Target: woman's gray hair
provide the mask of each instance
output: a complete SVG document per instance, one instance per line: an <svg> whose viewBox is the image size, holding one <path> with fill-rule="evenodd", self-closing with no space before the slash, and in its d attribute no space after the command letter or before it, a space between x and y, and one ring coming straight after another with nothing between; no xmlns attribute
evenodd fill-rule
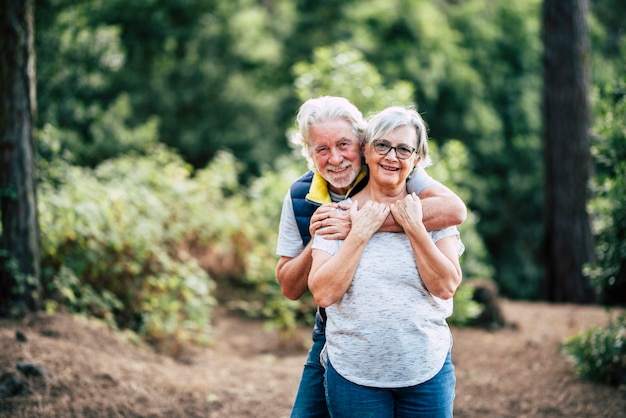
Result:
<svg viewBox="0 0 626 418"><path fill-rule="evenodd" d="M373 116L369 121L364 133L363 144L369 148L374 140L382 138L397 128L404 126L410 126L415 129L417 138L416 152L420 159L419 166L426 167L432 164L429 154L428 146L427 129L425 122L415 108L411 106L404 107L400 106L393 106L387 108Z"/></svg>
<svg viewBox="0 0 626 418"><path fill-rule="evenodd" d="M354 133L362 143L363 134L366 124L361 112L348 100L342 97L328 96L321 96L321 97L310 99L303 103L298 112L296 119L298 130L291 138L291 142L302 147L302 154L308 160L309 168L314 169L314 163L311 151L312 144L310 134L310 127L325 122L337 120L344 120L352 125Z"/></svg>

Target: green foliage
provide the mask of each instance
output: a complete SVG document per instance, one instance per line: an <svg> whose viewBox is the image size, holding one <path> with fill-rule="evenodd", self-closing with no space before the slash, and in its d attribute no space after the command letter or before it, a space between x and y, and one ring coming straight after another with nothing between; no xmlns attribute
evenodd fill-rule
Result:
<svg viewBox="0 0 626 418"><path fill-rule="evenodd" d="M596 240L596 262L586 266L586 272L592 279L604 303L613 304L626 304L626 79L623 79L614 86L595 92L596 115L595 120L595 134L592 150L596 165L596 174L592 182L593 197L589 203L589 208L593 221L594 233Z"/></svg>
<svg viewBox="0 0 626 418"><path fill-rule="evenodd" d="M457 290L454 296L454 309L453 314L448 320L449 324L457 326L469 326L481 311L481 305L473 300L473 287L466 283L476 278L489 280L493 279L493 270L488 253L483 241L477 231L478 216L469 208L466 221L459 228L462 241L466 248L465 252L461 259L461 264L464 280ZM477 176L469 169L469 155L467 149L460 141L450 140L440 147L434 141L430 139L429 148L433 164L428 170L429 174L449 187L466 202L469 200L471 185Z"/></svg>
<svg viewBox="0 0 626 418"><path fill-rule="evenodd" d="M366 117L371 113L377 112L388 106L397 105L406 105L412 103L413 87L407 82L398 81L390 86L386 86L380 74L374 66L366 61L362 53L346 44L341 42L329 47L320 47L315 50L312 63L300 62L294 66L294 72L296 76L295 85L298 98L303 102L310 98L326 95L345 97L357 106Z"/></svg>
<svg viewBox="0 0 626 418"><path fill-rule="evenodd" d="M474 288L473 286L467 284L467 282L463 282L457 289L454 296L454 307L453 314L446 320L450 326L462 327L471 325L473 321L482 312L481 304L473 300Z"/></svg>
<svg viewBox="0 0 626 418"><path fill-rule="evenodd" d="M90 124L89 131L92 140L91 144L77 143L70 146L72 150L80 156L79 161L92 164L130 152L135 152L147 154L157 142L158 134L158 120L155 116L150 118L144 123L137 126L130 126L129 119L132 115L128 94L121 94L111 105L111 107L103 111L101 115Z"/></svg>
<svg viewBox="0 0 626 418"><path fill-rule="evenodd" d="M432 139L429 143L429 149L433 165L426 170L431 176L449 187L466 203L469 199L471 187L477 176L469 169L469 155L467 149L460 141L452 140L439 147ZM485 244L477 231L478 216L469 208L466 221L459 226L460 236L467 250L460 260L464 278L478 278L492 280L494 273ZM457 308L455 298L455 310L463 310L462 306Z"/></svg>
<svg viewBox="0 0 626 418"><path fill-rule="evenodd" d="M61 1L43 1L35 8L37 29L35 33L35 46L37 53L37 94L40 126L51 124L64 133L60 137L60 144L63 149L71 151L74 161L81 164L94 165L105 159L133 149L145 149L145 142L153 143L157 137L152 133L141 133L142 128L124 126L132 113L127 96L114 89L113 80L126 64L124 47L121 42L121 28L101 22L90 22L89 16L95 5L84 2L67 2ZM154 131L156 121L151 121L147 129ZM122 135L110 136L104 134L104 130Z"/></svg>
<svg viewBox="0 0 626 418"><path fill-rule="evenodd" d="M540 0L519 2L402 0L369 0L334 2L275 0L267 3L250 0L40 0L34 10L38 112L38 128L55 134L59 153L69 162L92 167L128 152L148 153L156 142L175 148L192 167L201 168L227 150L242 164L236 169L239 180L251 179L291 151L285 136L302 101L323 94L348 96L367 115L390 104L415 104L428 122L431 135L441 147L454 138L466 146L472 180L465 198L484 248L500 290L506 297L530 299L539 297L543 270L541 209L543 197L541 134L541 71ZM624 73L626 44L620 11L625 7L619 0L591 1L592 73L595 82L603 84ZM244 246L223 242L210 246L214 258ZM54 181L63 182L62 170L44 162L45 170L58 171ZM238 251L228 265L242 260ZM235 228L231 217L223 228Z"/></svg>
<svg viewBox="0 0 626 418"><path fill-rule="evenodd" d="M593 44L593 49L602 51L602 54L594 54L594 59L601 58L598 65L593 67L594 78L602 83L615 79L615 75L619 74L623 74L626 64L626 35L624 32L624 22L622 18L626 13L626 3L619 0L593 0L590 4L592 13L591 18L592 22L590 30ZM609 71L608 74L613 74L613 77L607 78L596 78L595 71L600 71L603 75L607 74L606 69L601 67L608 67Z"/></svg>
<svg viewBox="0 0 626 418"><path fill-rule="evenodd" d="M72 313L85 314L99 318L113 328L117 328L117 324L114 316L114 311L119 311L124 309L122 302L106 288L98 292L91 285L83 283L74 273L72 269L62 265L51 279L46 277L50 281L47 285L47 292L50 298L45 300L45 310L48 312L53 312L65 309ZM50 273L50 267L46 266L45 277Z"/></svg>
<svg viewBox="0 0 626 418"><path fill-rule="evenodd" d="M245 207L240 208L239 212L243 216L242 229L247 245L244 259L245 271L240 280L248 292L240 293L240 298L229 300L229 306L245 311L249 316L268 319L267 325L271 328L279 329L285 337L291 336L297 325L304 323L311 325L316 307L309 293L297 301L291 301L282 295L280 286L276 280L275 270L278 259L275 253L282 203L291 183L306 171L306 163L300 158L282 158L275 164L275 168L265 168L259 177L253 180L246 194Z"/></svg>
<svg viewBox="0 0 626 418"><path fill-rule="evenodd" d="M583 331L567 339L563 346L564 351L573 361L576 372L583 378L592 381L617 386L626 383L626 312L615 318L609 315L609 324L606 328L594 327Z"/></svg>
<svg viewBox="0 0 626 418"><path fill-rule="evenodd" d="M540 295L543 271L541 265L542 222L541 213L543 194L540 118L541 76L540 1L491 3L481 0L460 3L450 10L451 25L462 35L460 45L467 54L469 70L479 75L477 82L470 78L453 77L454 83L448 87L451 97L443 96L451 111L438 107L451 119L437 120L432 129L445 138L453 134L464 141L470 153L471 166L477 180L471 187L470 206L480 218L478 230L488 249L495 269L495 279L503 295L514 298L535 299ZM459 132L451 131L458 116L463 124ZM481 16L474 19L467 19L468 15Z"/></svg>
<svg viewBox="0 0 626 418"><path fill-rule="evenodd" d="M464 143L469 153L470 170L475 174L467 202L477 220L478 231L485 244L495 271L494 278L505 296L517 298L535 298L540 294L542 221L540 216L542 201L540 115L541 69L540 2L491 2L480 0L457 2L407 1L399 0L384 2L372 0L346 5L344 13L352 35L345 43L363 52L366 61L379 71L384 84L391 85L399 81L410 85L415 94L409 101L416 104L428 123L431 136L442 144L451 139L457 139Z"/></svg>
<svg viewBox="0 0 626 418"><path fill-rule="evenodd" d="M10 290L12 295L10 303L8 307L4 307L4 314L8 314L9 317L18 318L28 313L33 309L30 305L29 299L35 302L32 306L36 306L39 304L41 295L38 291L40 286L38 279L34 275L25 273L21 267L19 261L15 258L10 256L10 252L5 249L0 248L0 273L3 279L7 281L3 283L6 289L8 283L13 286ZM0 236L3 231L0 227Z"/></svg>
<svg viewBox="0 0 626 418"><path fill-rule="evenodd" d="M102 318L112 325L135 330L164 349L172 342L191 341L206 341L210 328L210 312L214 304L214 282L183 247L186 236L191 232L187 220L206 215L207 203L222 196L208 196L200 203L196 197L201 188L190 180L190 168L180 158L169 151L159 147L154 149L150 157L124 156L101 164L95 170L63 164L63 182L45 181L40 184L39 214L42 232L42 268L48 309L65 309ZM48 166L48 173L56 170Z"/></svg>
<svg viewBox="0 0 626 418"><path fill-rule="evenodd" d="M42 251L48 310L65 309L102 318L112 325L137 330L149 341L166 350L173 351L175 342L204 340L209 334L210 313L218 293L230 309L239 309L254 317L267 319L268 326L281 330L285 337L291 336L297 324L311 324L316 306L309 294L298 301L291 301L284 297L275 278L276 255L275 248L282 203L290 184L306 170L306 163L300 158L286 157L263 169L260 176L246 180L248 187L240 185L242 165L230 152L218 153L210 165L194 173L177 155L160 147L153 148L150 157L130 154L103 162L93 169L71 165L60 156L59 131L48 125L41 133L41 153L48 156L40 162L45 181L40 184L40 222L44 235ZM435 175L458 190L461 196L467 195L466 182L472 181L467 166L467 152L461 142L449 141L439 152L437 146L432 147ZM468 250L462 261L466 276L491 277L484 249L475 231L473 217L461 229ZM472 318L477 308L469 293L460 288L453 323L462 325Z"/></svg>
<svg viewBox="0 0 626 418"><path fill-rule="evenodd" d="M62 145L73 153L77 163L93 166L103 160L135 148L148 133L160 142L179 150L186 160L196 167L204 167L221 149L228 149L237 154L251 172L285 151L283 112L279 105L289 97L288 67L283 62L289 55L284 52L285 39L291 34L294 14L292 1L273 1L271 7L249 0L197 2L173 0L103 1L44 0L35 8L38 90L41 127L49 122L64 132ZM101 143L102 134L122 130L128 131L120 137L106 137L111 142ZM104 126L97 123L108 116L113 119Z"/></svg>

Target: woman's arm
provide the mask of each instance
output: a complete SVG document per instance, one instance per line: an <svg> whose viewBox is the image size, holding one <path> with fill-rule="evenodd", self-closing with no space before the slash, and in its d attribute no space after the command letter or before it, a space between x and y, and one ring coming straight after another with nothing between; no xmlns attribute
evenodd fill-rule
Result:
<svg viewBox="0 0 626 418"><path fill-rule="evenodd" d="M409 232L409 240L414 251L420 276L424 284L431 294L445 300L453 297L462 279L462 274L459 262L458 236L451 236L443 238L434 243L429 236L425 240L421 234L419 238L412 238Z"/></svg>
<svg viewBox="0 0 626 418"><path fill-rule="evenodd" d="M286 298L293 300L297 300L308 291L308 278L312 261L312 242L309 242L298 255L292 257L281 255L276 267L276 278L281 287L281 291ZM312 238L317 231L324 231L329 235L325 235L324 239L345 239L350 229L350 215L348 211L338 210L336 208L349 209L349 205L333 203L320 206L311 217L309 229ZM284 204L281 220L290 216L295 226L295 216L291 210L291 200ZM296 231L289 230L286 226L284 232L281 228L280 233L286 234L300 234Z"/></svg>
<svg viewBox="0 0 626 418"><path fill-rule="evenodd" d="M395 219L404 229L413 249L420 276L430 293L442 299L452 298L461 281L462 275L458 258L459 252L457 236L443 238L434 243L424 224L419 222L415 222L415 219L422 219L421 200L413 194L391 206L391 211Z"/></svg>
<svg viewBox="0 0 626 418"><path fill-rule="evenodd" d="M376 232L388 214L390 209L386 205L373 202L367 202L360 211L356 201L350 209L352 228L343 243L334 255L314 247L312 251L312 263L308 281L308 286L316 302L320 307L325 308L341 300L351 283L361 258L363 251L372 235Z"/></svg>

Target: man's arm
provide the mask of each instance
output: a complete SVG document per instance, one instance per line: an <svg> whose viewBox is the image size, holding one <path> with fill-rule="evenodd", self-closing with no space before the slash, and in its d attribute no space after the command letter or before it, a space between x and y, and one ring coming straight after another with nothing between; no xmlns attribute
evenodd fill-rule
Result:
<svg viewBox="0 0 626 418"><path fill-rule="evenodd" d="M447 187L428 176L427 188L422 188L418 195L422 204L423 217L422 222L428 231L436 230L459 225L465 221L467 214L466 206L460 198ZM345 239L351 228L349 215L346 210L350 206L346 204L338 204L345 211L337 211L333 209L318 210L320 216L316 223L313 218L311 225L318 227L317 232L326 239ZM402 232L403 230L390 214L381 227L380 232ZM412 193L413 186L409 183L408 191Z"/></svg>
<svg viewBox="0 0 626 418"><path fill-rule="evenodd" d="M350 230L350 213L336 210L340 207L346 210L350 206L333 203L321 205L311 216L309 230L311 240L296 257L291 257L282 255L278 262L276 269L277 280L281 286L281 291L286 298L297 301L308 289L308 277L312 263L312 251L311 244L316 232L324 230L326 239L344 239ZM281 228L279 235L279 240L291 235L295 239L300 239L299 232L294 231L295 216L290 206L283 206ZM336 235L338 238L329 238Z"/></svg>
<svg viewBox="0 0 626 418"><path fill-rule="evenodd" d="M277 280L281 287L281 291L284 296L291 300L298 300L308 289L308 277L312 261L312 256L311 243L309 243L299 255L295 257L291 257L281 256L277 264L276 271Z"/></svg>
<svg viewBox="0 0 626 418"><path fill-rule="evenodd" d="M428 231L432 231L462 224L466 220L467 212L465 204L457 195L448 188L428 175L423 168L418 168L415 173L407 182L407 192L416 193L421 200L423 216L422 222ZM315 214L320 217L312 219L311 225L318 228L317 232L327 239L345 239L351 227L348 213L343 211L336 211L331 206L323 213L321 209ZM381 227L380 232L402 232L403 230L390 214ZM339 204L338 206L345 210L349 206Z"/></svg>
<svg viewBox="0 0 626 418"><path fill-rule="evenodd" d="M311 265L311 244L303 246L302 238L296 220L291 198L289 193L287 193L283 202L280 221L276 252L280 257L276 267L276 278L281 287L281 291L286 298L293 300L297 300L307 291L308 287L307 281L309 272Z"/></svg>
<svg viewBox="0 0 626 418"><path fill-rule="evenodd" d="M425 189L419 196L422 204L423 214L423 223L428 231L443 229L447 227L459 225L465 221L467 214L466 206L460 198L448 188L439 182Z"/></svg>

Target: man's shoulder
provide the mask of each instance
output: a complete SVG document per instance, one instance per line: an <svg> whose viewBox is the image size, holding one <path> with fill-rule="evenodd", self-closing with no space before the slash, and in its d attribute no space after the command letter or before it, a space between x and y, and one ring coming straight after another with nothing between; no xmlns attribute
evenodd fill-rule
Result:
<svg viewBox="0 0 626 418"><path fill-rule="evenodd" d="M306 183L306 182L310 183L312 180L314 176L314 172L311 170L308 171L300 176L299 178L295 180L292 184L293 185L300 183Z"/></svg>
<svg viewBox="0 0 626 418"><path fill-rule="evenodd" d="M290 187L290 190L292 197L297 196L304 197L308 192L310 188L314 174L311 170L304 174L292 183Z"/></svg>

